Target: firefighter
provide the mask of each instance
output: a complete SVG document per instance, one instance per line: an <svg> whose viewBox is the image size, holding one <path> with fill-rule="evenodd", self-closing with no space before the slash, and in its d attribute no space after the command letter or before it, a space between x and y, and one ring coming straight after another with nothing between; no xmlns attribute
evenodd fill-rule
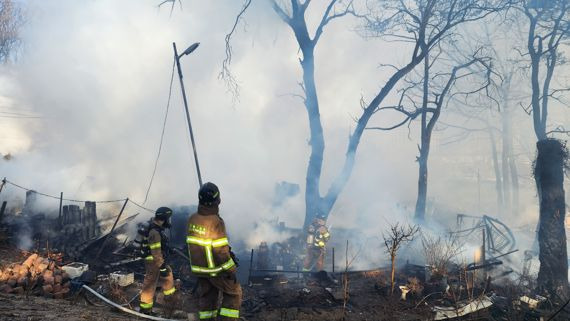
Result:
<svg viewBox="0 0 570 321"><path fill-rule="evenodd" d="M237 267L235 258L229 244L223 219L219 215L220 193L218 188L215 184L208 182L199 189L199 204L197 212L190 216L188 223L188 232L187 241L189 253L191 260L191 271L198 276L199 294L199 320L234 320L239 319L239 310L241 305L242 293L241 285L237 282L236 273ZM222 296L221 306L217 303L220 292Z"/></svg>
<svg viewBox="0 0 570 321"><path fill-rule="evenodd" d="M154 300L154 296L159 280L164 296L166 302L172 300L173 295L176 291L174 284L172 269L164 262L168 253L168 240L163 230L170 227L170 218L172 214L172 209L165 207L161 207L156 210L154 218L150 221L139 228L136 242L140 244L141 254L144 258L145 264L145 274L142 291L140 297L140 312L146 314L151 314Z"/></svg>
<svg viewBox="0 0 570 321"><path fill-rule="evenodd" d="M324 265L326 244L330 238L330 234L325 224L326 222L326 216L323 214L318 214L309 227L306 240L307 252L304 262L304 271L322 271Z"/></svg>

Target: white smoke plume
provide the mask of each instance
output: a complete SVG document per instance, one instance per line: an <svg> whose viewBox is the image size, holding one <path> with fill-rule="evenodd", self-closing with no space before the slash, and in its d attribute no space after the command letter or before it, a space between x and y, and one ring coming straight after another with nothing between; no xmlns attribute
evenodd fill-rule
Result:
<svg viewBox="0 0 570 321"><path fill-rule="evenodd" d="M233 237L244 241L252 247L260 240L282 240L284 235L275 236L273 229L262 224L257 230L252 230L253 223L278 219L294 227L302 225L304 213L304 181L309 150L307 117L302 101L288 94L299 93L300 69L298 48L289 29L278 19L266 2L253 5L246 15L247 25L240 25L233 41L233 70L241 87L241 101L233 108L231 96L218 76L225 53L224 36L230 29L241 5L240 1L183 1L183 10L176 8L171 17L167 9L157 9L155 2L134 0L60 1L29 0L21 3L26 7L27 21L22 36L24 45L16 62L3 66L0 79L0 108L41 117L26 119L1 118L0 154L13 156L10 160L0 160L0 176L46 193L90 200L129 198L142 203L156 157L173 63L172 42L176 41L180 50L194 42L202 43L195 52L181 59L203 177L219 185L222 197L221 212ZM323 188L329 184L342 164L349 133L354 126L353 116L360 114L360 97L370 98L386 80L388 70L376 67L381 63L403 64L406 47L393 43L364 39L354 31L356 20L346 18L328 26L317 49L317 78L326 143ZM333 226L358 230L364 239L379 238L389 222L403 221L412 215L417 185L417 129L412 125L410 137L406 128L390 132L367 132L359 149L353 175L334 208L329 221ZM474 135L459 143L444 145L446 133L436 131L430 160L429 193L431 208L430 217L437 217L439 211L496 214L493 175L489 144L484 135ZM146 207L195 204L198 185L188 135L178 81L175 77L163 148L154 183ZM536 223L537 205L530 168L534 147L529 118L523 115L515 131L518 141L521 200L525 224ZM272 208L274 185L281 180L299 184L302 191L279 208ZM23 192L7 185L0 198L21 197ZM373 121L387 125L399 119L397 115L387 115ZM320 12L316 9L307 13L311 23L320 18ZM141 210L128 206L129 215ZM456 116L442 116L450 123ZM477 183L476 172L483 178Z"/></svg>

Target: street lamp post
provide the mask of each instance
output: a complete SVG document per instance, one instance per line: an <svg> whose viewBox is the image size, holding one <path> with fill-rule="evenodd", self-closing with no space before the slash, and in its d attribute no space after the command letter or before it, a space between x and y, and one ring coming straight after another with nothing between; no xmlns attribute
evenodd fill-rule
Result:
<svg viewBox="0 0 570 321"><path fill-rule="evenodd" d="M199 43L195 43L186 49L182 54L178 55L176 44L173 42L174 57L176 62L179 77L182 93L183 99L186 115L193 151L199 184L199 188L203 185L199 164L196 146L191 123L186 94L184 85L182 72L180 64L180 58L185 55L192 53L199 45Z"/></svg>

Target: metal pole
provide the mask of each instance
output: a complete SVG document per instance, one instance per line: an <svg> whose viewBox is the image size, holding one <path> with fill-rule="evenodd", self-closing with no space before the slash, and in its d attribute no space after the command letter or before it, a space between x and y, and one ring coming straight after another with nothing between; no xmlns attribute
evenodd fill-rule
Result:
<svg viewBox="0 0 570 321"><path fill-rule="evenodd" d="M1 182L3 183L0 185L0 193L2 192L4 185L5 187L6 182L6 178L4 177Z"/></svg>
<svg viewBox="0 0 570 321"><path fill-rule="evenodd" d="M334 246L333 249L333 263L332 261L333 265L333 274L334 272Z"/></svg>
<svg viewBox="0 0 570 321"><path fill-rule="evenodd" d="M1 206L0 211L0 222L2 222L5 211L7 205L7 201L4 201Z"/></svg>
<svg viewBox="0 0 570 321"><path fill-rule="evenodd" d="M179 60L179 56L177 50L176 45L173 41L174 56L176 63L180 82L186 115L189 131L191 141L193 149L194 156L198 179L200 187L202 186L202 179L199 164L196 146L191 123L186 94L184 85L182 72Z"/></svg>
<svg viewBox="0 0 570 321"><path fill-rule="evenodd" d="M60 195L59 210L58 223L61 228L62 225L62 204L63 196L63 192L61 192Z"/></svg>
<svg viewBox="0 0 570 321"><path fill-rule="evenodd" d="M103 243L100 248L95 258L96 261L99 257L109 239L115 228L129 200L130 199L126 198L124 203L120 211L118 216L113 225L110 232L107 234L107 238L103 241Z"/></svg>

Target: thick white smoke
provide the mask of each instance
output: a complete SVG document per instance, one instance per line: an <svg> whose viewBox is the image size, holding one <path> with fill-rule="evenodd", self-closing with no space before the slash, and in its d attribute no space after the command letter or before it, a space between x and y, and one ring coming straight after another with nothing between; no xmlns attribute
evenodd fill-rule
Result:
<svg viewBox="0 0 570 321"><path fill-rule="evenodd" d="M218 77L225 51L224 36L230 29L241 4L237 1L185 1L183 10L176 9L170 18L168 8L158 10L154 1L56 1L31 0L24 2L28 16L23 35L24 46L17 62L3 67L0 83L0 109L36 114L40 119L0 119L2 130L0 153L13 155L11 160L0 160L0 175L23 185L55 195L62 191L69 197L84 199L113 199L127 197L142 202L157 152L172 67L172 42L176 41L181 50L193 42L202 43L195 52L181 59L204 180L220 185L222 197L222 213L233 236L253 246L260 238L271 239L274 231L265 227L252 232L253 223L278 218L289 226L301 226L304 213L304 181L309 150L307 116L301 101L290 94L299 92L300 70L298 49L291 32L274 14L267 3L254 4L246 16L247 26L240 25L233 41L233 70L241 85L241 101L232 108L232 98ZM349 18L329 24L317 49L317 80L326 139L326 148L322 187L325 191L342 164L350 130L354 127L353 117L359 115L361 94L365 99L372 97L391 72L389 68L378 68L379 63L402 64L407 58L406 47L399 44L363 39L354 32L355 20ZM417 181L417 130L412 126L410 140L406 128L391 132L366 132L359 150L353 174L332 213L330 223L336 227L359 229L366 238L380 237L388 222L403 220L413 212ZM473 213L480 211L492 215L496 208L489 143L475 134L461 143L442 145L445 133L436 131L430 161L429 199L433 200L432 217L437 217L438 210ZM198 187L178 82L175 77L171 105L160 162L147 207L194 204ZM530 223L536 218L536 203L528 162L520 162L521 198ZM301 192L278 209L272 207L274 185L281 180L300 184ZM528 151L519 148L517 152L532 155L533 145L529 120L523 116L516 133L521 146L530 146ZM400 117L389 114L376 119L374 123L391 124ZM316 9L308 12L308 20L314 24L322 14ZM9 187L0 197L22 195ZM478 186L475 176L478 168L483 178Z"/></svg>

